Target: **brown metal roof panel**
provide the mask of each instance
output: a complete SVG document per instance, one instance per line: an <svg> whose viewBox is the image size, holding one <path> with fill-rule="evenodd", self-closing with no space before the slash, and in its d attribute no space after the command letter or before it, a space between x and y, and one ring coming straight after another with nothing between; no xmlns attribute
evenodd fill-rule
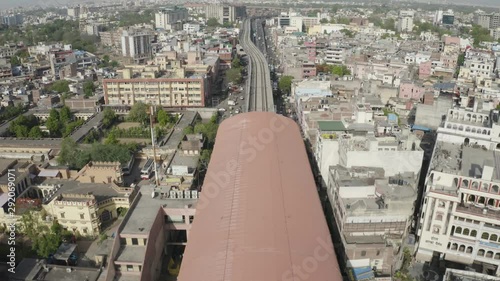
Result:
<svg viewBox="0 0 500 281"><path fill-rule="evenodd" d="M195 220L190 234L179 277L179 281L204 280L293 280L292 266L303 269L293 274L302 274L301 280L341 280L340 273L308 161L303 142L296 124L289 119L276 114L259 112L238 115L223 122L219 129L216 143L208 169ZM234 169L229 163L237 163Z"/></svg>

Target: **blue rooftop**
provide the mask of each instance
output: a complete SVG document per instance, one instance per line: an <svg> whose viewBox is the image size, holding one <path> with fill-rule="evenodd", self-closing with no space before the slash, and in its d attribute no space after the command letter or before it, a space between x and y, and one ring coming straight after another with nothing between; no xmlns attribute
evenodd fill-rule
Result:
<svg viewBox="0 0 500 281"><path fill-rule="evenodd" d="M374 278L375 277L373 271L371 267L361 267L359 268L353 268L353 273L355 280L360 281L365 280L369 280Z"/></svg>
<svg viewBox="0 0 500 281"><path fill-rule="evenodd" d="M393 113L389 113L387 117L388 121L394 121L394 122L398 121L398 117L397 115Z"/></svg>

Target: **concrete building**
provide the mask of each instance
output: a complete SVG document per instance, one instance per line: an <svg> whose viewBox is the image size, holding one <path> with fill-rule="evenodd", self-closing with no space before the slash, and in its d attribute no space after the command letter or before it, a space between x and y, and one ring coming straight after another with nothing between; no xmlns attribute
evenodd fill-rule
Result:
<svg viewBox="0 0 500 281"><path fill-rule="evenodd" d="M417 259L421 261L429 261L435 256L448 261L455 262L476 267L491 275L500 276L500 268L499 264L500 256L500 232L498 227L500 223L500 172L496 164L498 156L500 137L499 113L496 109L490 112L470 111L464 108L452 108L447 112L445 122L438 129L437 139L425 184L424 196L417 228L418 244Z"/></svg>
<svg viewBox="0 0 500 281"><path fill-rule="evenodd" d="M153 67L139 68L141 72L140 75L134 73L132 69L124 69L122 77L115 79L104 79L103 83L105 103L109 105L125 105L130 106L139 101L148 104L153 104L165 107L203 107L209 94L209 82L211 78L210 74L211 68L205 65L204 67L199 69L200 73L192 72L189 75L182 67L178 69L178 75L161 74L165 72L159 71L159 66Z"/></svg>
<svg viewBox="0 0 500 281"><path fill-rule="evenodd" d="M465 54L465 58L464 65L460 67L460 71L458 76L459 80L462 80L471 82L475 82L479 84L485 79L493 78L496 60L496 58L493 52L483 50L475 49L468 49Z"/></svg>
<svg viewBox="0 0 500 281"><path fill-rule="evenodd" d="M413 22L414 16L414 12L412 11L401 11L398 18L397 25L397 30L400 32L404 32L404 33L413 31L413 26L414 26Z"/></svg>
<svg viewBox="0 0 500 281"><path fill-rule="evenodd" d="M80 14L80 7L78 6L79 7L68 8L67 11L67 15L72 18L79 18Z"/></svg>
<svg viewBox="0 0 500 281"><path fill-rule="evenodd" d="M210 4L205 6L205 17L208 19L212 18L216 18L220 24L229 23L234 23L238 19L240 19L246 16L246 6L237 6L229 4L221 3L223 4Z"/></svg>
<svg viewBox="0 0 500 281"><path fill-rule="evenodd" d="M416 185L418 178L415 173L405 173L389 177L385 175L384 169L371 167L357 167L345 168L341 166L331 166L329 173L330 180L327 190L329 202L332 206L336 224L336 231L334 235L340 238L340 250L345 253L343 257L343 262L353 273L355 280L365 280L356 275L366 267L373 277L377 272L377 276L391 276L401 265L402 252L400 248L403 240L407 237L413 214L414 205L417 195L417 189Z"/></svg>
<svg viewBox="0 0 500 281"><path fill-rule="evenodd" d="M187 9L183 8L176 7L172 9L166 9L158 11L155 15L155 27L158 29L173 30L177 30L183 27L182 26L183 22L187 20L189 15Z"/></svg>
<svg viewBox="0 0 500 281"><path fill-rule="evenodd" d="M152 54L152 47L151 45L153 34L151 30L143 29L131 29L123 31L121 38L121 43L122 55L129 58L133 59L135 63L142 63L151 58Z"/></svg>
<svg viewBox="0 0 500 281"><path fill-rule="evenodd" d="M200 24L190 23L185 23L183 26L183 30L188 33L191 34L192 34L196 33L200 31Z"/></svg>

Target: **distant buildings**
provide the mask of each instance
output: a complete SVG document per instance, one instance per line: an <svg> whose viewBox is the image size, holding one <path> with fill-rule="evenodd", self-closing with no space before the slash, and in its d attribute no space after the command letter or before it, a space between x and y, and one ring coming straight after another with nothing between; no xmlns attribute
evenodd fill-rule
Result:
<svg viewBox="0 0 500 281"><path fill-rule="evenodd" d="M24 21L24 16L21 14L8 14L10 15L6 15L1 18L2 20L2 24L9 26L13 26L22 25Z"/></svg>
<svg viewBox="0 0 500 281"><path fill-rule="evenodd" d="M155 15L155 27L160 29L171 30L178 30L182 28L182 23L187 20L189 15L187 9L176 7L172 9L167 9L158 11Z"/></svg>
<svg viewBox="0 0 500 281"><path fill-rule="evenodd" d="M493 13L489 14L483 13L478 13L474 15L474 20L473 18L474 24L475 24L479 25L484 28L491 29L495 29L499 27L500 27L500 13Z"/></svg>
<svg viewBox="0 0 500 281"><path fill-rule="evenodd" d="M214 18L217 19L220 24L229 23L233 23L238 19L244 17L246 14L246 6L238 6L227 4L211 4L206 6L205 7L205 15L206 19Z"/></svg>

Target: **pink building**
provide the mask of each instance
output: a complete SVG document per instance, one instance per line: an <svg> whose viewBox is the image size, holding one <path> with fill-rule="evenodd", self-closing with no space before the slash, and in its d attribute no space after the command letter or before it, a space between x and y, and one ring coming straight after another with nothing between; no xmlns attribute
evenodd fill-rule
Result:
<svg viewBox="0 0 500 281"><path fill-rule="evenodd" d="M400 84L399 93L399 98L405 99L418 100L421 98L425 91L425 88L421 85L409 82L403 82Z"/></svg>
<svg viewBox="0 0 500 281"><path fill-rule="evenodd" d="M316 65L313 63L304 63L302 66L302 77L303 79L315 76L317 75L316 70Z"/></svg>
<svg viewBox="0 0 500 281"><path fill-rule="evenodd" d="M304 43L304 45L307 49L308 59L310 62L315 62L316 60L316 49L317 45L315 41L310 42L308 41Z"/></svg>
<svg viewBox="0 0 500 281"><path fill-rule="evenodd" d="M432 70L432 63L431 61L427 61L427 62L420 63L419 68L419 78L421 79L425 79L431 76Z"/></svg>

